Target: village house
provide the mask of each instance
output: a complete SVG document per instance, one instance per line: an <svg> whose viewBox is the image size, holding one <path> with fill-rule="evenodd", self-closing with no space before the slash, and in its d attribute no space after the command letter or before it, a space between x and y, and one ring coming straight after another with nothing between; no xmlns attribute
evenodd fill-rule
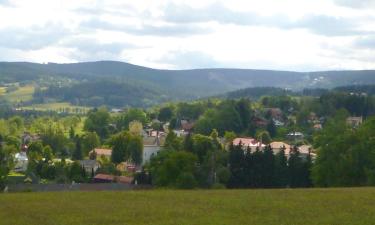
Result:
<svg viewBox="0 0 375 225"><path fill-rule="evenodd" d="M20 151L22 152L16 153L14 158L15 162L14 171L19 172L25 172L27 169L28 164L28 160L27 153L24 151Z"/></svg>
<svg viewBox="0 0 375 225"><path fill-rule="evenodd" d="M34 142L40 140L40 136L36 134L32 134L29 132L24 132L21 137L22 143L23 144L28 144L32 142Z"/></svg>
<svg viewBox="0 0 375 225"><path fill-rule="evenodd" d="M298 147L299 152L302 158L307 158L308 154L309 155L314 159L316 158L316 154L315 154L311 145L302 145Z"/></svg>
<svg viewBox="0 0 375 225"><path fill-rule="evenodd" d="M117 183L128 184L132 184L134 178L129 176L117 176L106 174L98 174L93 178L93 182L96 183Z"/></svg>
<svg viewBox="0 0 375 225"><path fill-rule="evenodd" d="M245 150L250 149L252 152L258 150L256 149L262 150L267 145L265 145L253 138L249 137L247 138L235 138L232 143L233 143L234 146L242 145L243 150Z"/></svg>
<svg viewBox="0 0 375 225"><path fill-rule="evenodd" d="M144 164L150 160L151 158L152 157L158 154L158 152L162 149L162 145L163 147L165 141L165 137L163 136L157 135L159 136L153 137L154 136L143 137L143 157L142 164Z"/></svg>
<svg viewBox="0 0 375 225"><path fill-rule="evenodd" d="M26 144L22 144L21 147L20 152L16 153L14 156L14 161L15 165L14 167L14 171L19 172L24 172L27 170L28 162L28 158L27 153L28 147Z"/></svg>
<svg viewBox="0 0 375 225"><path fill-rule="evenodd" d="M266 118L270 118L275 119L279 121L283 121L283 113L281 109L279 108L265 108L266 113L269 117Z"/></svg>
<svg viewBox="0 0 375 225"><path fill-rule="evenodd" d="M284 149L285 153L289 153L289 151L291 147L289 144L282 142L272 142L271 141L270 146L272 149L274 153L275 154L279 153L282 149Z"/></svg>
<svg viewBox="0 0 375 225"><path fill-rule="evenodd" d="M112 150L110 149L99 148L95 148L95 149L89 152L89 154L90 156L94 154L95 154L97 159L98 158L104 157L110 159L112 154Z"/></svg>
<svg viewBox="0 0 375 225"><path fill-rule="evenodd" d="M272 119L272 120L276 127L277 126L278 127L286 125L285 124L285 123L276 119Z"/></svg>
<svg viewBox="0 0 375 225"><path fill-rule="evenodd" d="M141 169L140 167L135 164L131 162L122 162L120 163L116 166L116 168L117 170L127 172L136 172L136 171Z"/></svg>
<svg viewBox="0 0 375 225"><path fill-rule="evenodd" d="M275 155L281 151L281 149L284 149L285 155L288 159L290 156L290 154L292 150L293 146L283 142L271 142L270 145ZM300 157L305 159L309 155L314 159L316 158L316 154L313 151L312 146L308 145L302 145L297 148L299 152L300 156Z"/></svg>
<svg viewBox="0 0 375 225"><path fill-rule="evenodd" d="M319 123L315 124L314 123L313 129L316 130L321 130L322 129L322 125Z"/></svg>
<svg viewBox="0 0 375 225"><path fill-rule="evenodd" d="M287 136L288 140L295 141L303 140L304 136L303 133L294 131L295 132L291 132L287 134Z"/></svg>
<svg viewBox="0 0 375 225"><path fill-rule="evenodd" d="M362 123L363 122L363 118L361 117L348 117L346 120L346 122L349 126L354 127L359 127Z"/></svg>
<svg viewBox="0 0 375 225"><path fill-rule="evenodd" d="M96 160L80 160L79 162L82 168L83 167L85 169L86 173L93 173L91 172L95 173L98 169L100 166L99 162Z"/></svg>
<svg viewBox="0 0 375 225"><path fill-rule="evenodd" d="M182 129L180 130L173 130L173 131L176 135L178 137L186 137L184 136L188 135L189 132L186 131Z"/></svg>
<svg viewBox="0 0 375 225"><path fill-rule="evenodd" d="M181 123L181 127L183 130L187 132L191 132L192 131L194 126L194 122L193 122L186 120L181 120L180 123Z"/></svg>

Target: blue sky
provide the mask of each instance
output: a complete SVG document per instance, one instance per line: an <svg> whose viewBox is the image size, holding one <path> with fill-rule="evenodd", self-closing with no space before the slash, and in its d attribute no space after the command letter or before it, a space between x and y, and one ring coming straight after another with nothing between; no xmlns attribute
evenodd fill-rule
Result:
<svg viewBox="0 0 375 225"><path fill-rule="evenodd" d="M264 0L260 1L244 0L221 1L201 0L180 1L172 0L155 1L133 0L128 1L108 0L103 1L75 0L0 0L0 61L56 62L61 63L103 60L117 60L162 69L183 69L217 67L229 67L305 71L351 69L375 69L375 0L364 0L360 1L350 0Z"/></svg>

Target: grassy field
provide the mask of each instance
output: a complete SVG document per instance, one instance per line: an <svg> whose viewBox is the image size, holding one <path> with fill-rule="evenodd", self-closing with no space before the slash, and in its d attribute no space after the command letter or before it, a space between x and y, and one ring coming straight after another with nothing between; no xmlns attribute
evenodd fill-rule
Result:
<svg viewBox="0 0 375 225"><path fill-rule="evenodd" d="M29 110L48 111L60 111L63 109L69 109L73 112L74 109L79 109L85 112L86 112L90 109L89 107L79 106L74 106L67 102L61 102L57 103L53 103L39 104L35 104L30 106L22 107L22 109Z"/></svg>
<svg viewBox="0 0 375 225"><path fill-rule="evenodd" d="M7 93L0 92L4 98L6 98L8 101L13 102L28 101L32 99L32 96L34 92L35 88L33 85L28 85L20 87L15 91L14 91Z"/></svg>
<svg viewBox="0 0 375 225"><path fill-rule="evenodd" d="M0 224L26 224L30 225L37 224L140 224L166 225L173 224L179 225L206 224L217 225L221 224L230 225L240 224L291 225L301 224L305 225L316 224L341 225L352 224L371 225L375 223L375 188L347 188L345 189L316 189L252 190L201 190L185 191L163 190L119 192L94 192L22 193L4 194L0 195Z"/></svg>
<svg viewBox="0 0 375 225"><path fill-rule="evenodd" d="M6 88L4 87L0 87L0 96L4 94L5 94L6 90Z"/></svg>

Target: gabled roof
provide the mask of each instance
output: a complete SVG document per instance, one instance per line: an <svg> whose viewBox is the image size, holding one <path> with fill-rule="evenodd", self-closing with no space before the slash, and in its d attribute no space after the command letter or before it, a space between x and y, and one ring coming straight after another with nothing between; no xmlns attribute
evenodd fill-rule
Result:
<svg viewBox="0 0 375 225"><path fill-rule="evenodd" d="M90 167L94 167L100 164L99 163L97 160L92 160L86 159L88 160L80 160L79 162L81 166Z"/></svg>
<svg viewBox="0 0 375 225"><path fill-rule="evenodd" d="M271 142L270 145L272 149L282 149L280 148L285 147L285 151L288 151L289 153L289 149L292 147L288 144L283 142Z"/></svg>
<svg viewBox="0 0 375 225"><path fill-rule="evenodd" d="M92 153L94 150L97 155L98 156L104 155L105 156L111 156L112 152L112 150L110 149L98 148L96 148L93 150L89 152Z"/></svg>
<svg viewBox="0 0 375 225"><path fill-rule="evenodd" d="M98 174L93 178L99 180L103 180L111 182L115 182L127 184L131 184L134 178L133 177L125 176L117 176L106 174Z"/></svg>
<svg viewBox="0 0 375 225"><path fill-rule="evenodd" d="M163 146L165 142L165 136L154 137L148 136L147 137L143 137L143 145L146 146Z"/></svg>
<svg viewBox="0 0 375 225"><path fill-rule="evenodd" d="M233 141L233 145L238 145L240 144L245 147L264 147L265 145L253 138L249 138L251 137L247 138L235 138Z"/></svg>

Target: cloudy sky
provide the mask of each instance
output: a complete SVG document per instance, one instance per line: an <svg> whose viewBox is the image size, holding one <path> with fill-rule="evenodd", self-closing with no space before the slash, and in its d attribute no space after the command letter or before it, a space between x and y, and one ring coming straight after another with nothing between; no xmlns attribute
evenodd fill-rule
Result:
<svg viewBox="0 0 375 225"><path fill-rule="evenodd" d="M166 69L182 69L216 67L228 67L306 71L348 69L375 69L375 0L232 0L228 1L192 0L185 1L167 0L131 0L127 1L113 0L98 1L80 0L0 0L0 61L60 62L60 63L105 60L117 60L150 67Z"/></svg>

